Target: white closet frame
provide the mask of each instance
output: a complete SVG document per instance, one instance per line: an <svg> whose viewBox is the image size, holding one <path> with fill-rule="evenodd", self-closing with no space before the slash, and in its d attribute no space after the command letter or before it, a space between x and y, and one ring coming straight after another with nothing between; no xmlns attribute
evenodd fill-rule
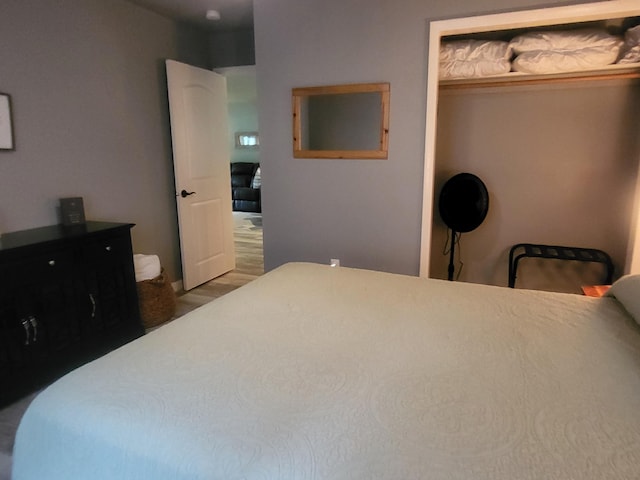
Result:
<svg viewBox="0 0 640 480"><path fill-rule="evenodd" d="M430 22L426 106L426 116L422 219L420 258L420 277L429 277L434 201L434 183L438 101L439 93L439 50L442 37L477 33L594 21L640 16L640 2L636 0L612 0L610 1L488 15ZM640 273L640 231L635 231L640 225L640 174L636 191L625 269L625 273Z"/></svg>

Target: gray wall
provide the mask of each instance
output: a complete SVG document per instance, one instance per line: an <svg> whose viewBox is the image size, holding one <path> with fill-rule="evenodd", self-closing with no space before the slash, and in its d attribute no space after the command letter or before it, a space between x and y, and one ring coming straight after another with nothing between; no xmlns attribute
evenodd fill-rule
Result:
<svg viewBox="0 0 640 480"><path fill-rule="evenodd" d="M240 30L215 32L209 35L210 53L210 63L213 68L217 68L250 65L255 65L255 57L254 34L253 29L238 29Z"/></svg>
<svg viewBox="0 0 640 480"><path fill-rule="evenodd" d="M162 17L120 0L58 0L44 4L41 0L3 1L0 10L0 91L11 94L17 147L16 152L0 152L0 230L5 232L57 223L58 197L83 196L88 219L137 223L133 233L134 251L158 254L172 279L180 278L179 251L164 67L164 59L171 58L202 66L208 63L208 37L180 26Z"/></svg>
<svg viewBox="0 0 640 480"><path fill-rule="evenodd" d="M559 1L491 0L455 2L434 0L404 0L393 2L385 0L262 0L254 5L263 191L265 264L268 270L288 261L304 260L327 263L330 258L340 258L344 265L411 274L418 274L419 264L425 119L426 58L429 21L484 13L567 4ZM391 82L389 160L331 160L293 159L291 148L291 87L325 85L359 82Z"/></svg>
<svg viewBox="0 0 640 480"><path fill-rule="evenodd" d="M265 234L265 260L268 269L290 260L326 261L338 257L346 265L414 274L418 272L422 186L427 37L429 20L567 2L492 0L457 2L410 0L391 2L384 0L262 0L255 5L257 60ZM12 94L17 152L0 152L0 232L56 223L58 197L83 195L88 218L134 222L134 249L140 253L157 253L173 278L180 277L178 242L163 59L171 58L206 67L212 60L210 36L186 28L120 0L64 0L49 2L44 16L41 1L4 2L0 8L0 91ZM331 160L293 159L291 143L291 88L298 86L391 81L389 160Z"/></svg>

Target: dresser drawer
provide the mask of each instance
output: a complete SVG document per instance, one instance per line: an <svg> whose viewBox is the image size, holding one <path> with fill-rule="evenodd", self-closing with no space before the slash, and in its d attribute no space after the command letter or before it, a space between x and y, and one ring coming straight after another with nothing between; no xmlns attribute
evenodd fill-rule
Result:
<svg viewBox="0 0 640 480"><path fill-rule="evenodd" d="M60 278L68 274L73 271L75 261L72 249L61 249L39 254L20 262L11 262L3 266L3 276L5 275L12 280L14 284L34 283L40 278Z"/></svg>
<svg viewBox="0 0 640 480"><path fill-rule="evenodd" d="M83 258L85 262L102 264L114 261L120 261L124 258L130 261L131 253L131 246L129 238L122 236L117 236L96 240L83 246Z"/></svg>

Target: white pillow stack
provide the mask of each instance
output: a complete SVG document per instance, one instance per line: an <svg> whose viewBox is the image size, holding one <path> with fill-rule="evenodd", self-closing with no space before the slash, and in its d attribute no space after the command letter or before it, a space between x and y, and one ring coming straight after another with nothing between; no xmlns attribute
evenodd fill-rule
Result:
<svg viewBox="0 0 640 480"><path fill-rule="evenodd" d="M615 63L618 58L623 42L621 38L610 34L603 30L587 29L577 30L531 32L516 36L509 44L517 56L512 63L513 70L524 73L539 74L548 74L597 69Z"/></svg>
<svg viewBox="0 0 640 480"><path fill-rule="evenodd" d="M439 75L440 79L483 77L508 73L511 69L510 61L511 55L511 49L508 42L500 41L470 40L458 40L456 41L442 42L440 47L439 64Z"/></svg>
<svg viewBox="0 0 640 480"><path fill-rule="evenodd" d="M635 63L640 62L640 25L629 29L625 33L625 38L621 57L618 63L624 64L629 63Z"/></svg>

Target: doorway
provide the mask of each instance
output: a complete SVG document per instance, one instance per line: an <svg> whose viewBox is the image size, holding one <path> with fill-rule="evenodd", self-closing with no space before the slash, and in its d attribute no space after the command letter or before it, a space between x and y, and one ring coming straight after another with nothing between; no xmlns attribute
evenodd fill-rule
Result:
<svg viewBox="0 0 640 480"><path fill-rule="evenodd" d="M254 65L213 69L218 73L226 77L227 83L229 142L230 159L231 163L250 163L259 167L260 163L259 136L257 102L256 72ZM240 209L254 211L242 211L234 209L233 215L234 223L234 239L236 255L236 269L223 277L231 283L236 284L249 281L264 273L262 222L261 208ZM249 134L256 135L256 141L248 145L242 145L238 140L239 134ZM259 195L261 186L259 169L255 175L250 181L251 186L258 190L257 195Z"/></svg>

